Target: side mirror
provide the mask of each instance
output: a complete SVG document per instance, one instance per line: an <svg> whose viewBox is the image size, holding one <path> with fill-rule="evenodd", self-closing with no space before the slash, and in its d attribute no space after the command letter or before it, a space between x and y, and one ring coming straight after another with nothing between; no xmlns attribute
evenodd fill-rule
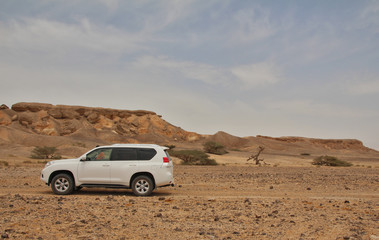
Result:
<svg viewBox="0 0 379 240"><path fill-rule="evenodd" d="M86 155L85 155L81 157L80 160L81 161L86 161Z"/></svg>

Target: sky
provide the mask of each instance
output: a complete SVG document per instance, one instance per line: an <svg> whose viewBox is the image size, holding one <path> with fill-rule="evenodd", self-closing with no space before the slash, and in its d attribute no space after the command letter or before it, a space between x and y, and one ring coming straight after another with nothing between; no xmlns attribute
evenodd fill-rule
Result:
<svg viewBox="0 0 379 240"><path fill-rule="evenodd" d="M318 1L298 0L277 1L271 0L253 1L237 0L63 0L0 0L0 104L12 105L18 102L35 102L135 110L140 109L154 111L167 121L186 130L204 134L213 134L221 130L240 137L262 135L277 137L284 136L296 136L316 138L359 139L367 146L379 150L379 1L361 0L322 0Z"/></svg>

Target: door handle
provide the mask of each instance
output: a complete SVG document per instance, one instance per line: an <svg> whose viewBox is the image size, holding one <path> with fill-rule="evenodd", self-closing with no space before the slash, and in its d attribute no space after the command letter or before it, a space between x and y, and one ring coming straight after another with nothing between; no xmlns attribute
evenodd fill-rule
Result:
<svg viewBox="0 0 379 240"><path fill-rule="evenodd" d="M128 165L131 166L137 166L135 165Z"/></svg>
<svg viewBox="0 0 379 240"><path fill-rule="evenodd" d="M111 165L103 164L105 165L101 165L104 167L109 167Z"/></svg>

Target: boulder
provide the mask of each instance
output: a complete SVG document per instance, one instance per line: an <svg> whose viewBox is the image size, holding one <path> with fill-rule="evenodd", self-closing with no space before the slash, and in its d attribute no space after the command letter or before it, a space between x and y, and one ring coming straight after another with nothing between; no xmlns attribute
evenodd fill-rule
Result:
<svg viewBox="0 0 379 240"><path fill-rule="evenodd" d="M43 110L48 110L54 107L55 106L51 104L39 103L30 103L20 102L22 103L17 103L13 105L12 106L12 110L16 111L17 112L23 112L27 111L36 112Z"/></svg>
<svg viewBox="0 0 379 240"><path fill-rule="evenodd" d="M129 131L124 128L121 124L117 124L115 128L115 130L118 134L123 135L127 134Z"/></svg>
<svg viewBox="0 0 379 240"><path fill-rule="evenodd" d="M14 114L11 118L12 121L17 121L18 119L18 115L16 114Z"/></svg>
<svg viewBox="0 0 379 240"><path fill-rule="evenodd" d="M0 111L0 125L4 125L7 126L11 124L12 122L12 118L7 114L3 111Z"/></svg>
<svg viewBox="0 0 379 240"><path fill-rule="evenodd" d="M62 114L62 118L65 119L78 119L80 116L80 114L72 109L61 109Z"/></svg>
<svg viewBox="0 0 379 240"><path fill-rule="evenodd" d="M49 115L56 119L62 119L63 117L62 113L59 109L55 108L52 108L47 111Z"/></svg>
<svg viewBox="0 0 379 240"><path fill-rule="evenodd" d="M97 123L100 117L99 114L95 113L97 112L94 112L90 113L87 117L88 123L89 121L92 125L93 124Z"/></svg>
<svg viewBox="0 0 379 240"><path fill-rule="evenodd" d="M11 121L16 121L18 118L18 116L16 112L8 108L2 108L4 109L0 109L0 125L9 125L13 122Z"/></svg>
<svg viewBox="0 0 379 240"><path fill-rule="evenodd" d="M31 125L33 122L37 122L37 116L35 114L28 112L23 112L19 114L18 120L21 124L25 126L27 125Z"/></svg>
<svg viewBox="0 0 379 240"><path fill-rule="evenodd" d="M57 124L53 119L50 119L46 120L41 120L33 123L32 126L31 125L33 131L39 134L53 136L61 136L59 124Z"/></svg>
<svg viewBox="0 0 379 240"><path fill-rule="evenodd" d="M9 108L7 105L3 104L0 106L0 110L6 109L10 109Z"/></svg>

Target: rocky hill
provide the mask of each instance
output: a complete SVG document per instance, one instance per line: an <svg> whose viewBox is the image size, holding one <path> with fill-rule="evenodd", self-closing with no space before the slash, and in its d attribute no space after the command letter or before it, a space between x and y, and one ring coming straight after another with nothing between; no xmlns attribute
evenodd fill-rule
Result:
<svg viewBox="0 0 379 240"><path fill-rule="evenodd" d="M185 142L191 142L200 140L202 136L196 133L186 131L167 122L159 115L150 111L136 110L136 111L76 106L57 105L38 103L23 103L14 104L11 109L2 104L0 108L0 144L4 146L24 146L28 147L49 145L50 146L68 146L72 145L85 146L92 146L100 144L121 143L130 143L145 142L161 144L167 143L172 141Z"/></svg>
<svg viewBox="0 0 379 240"><path fill-rule="evenodd" d="M253 151L259 146L266 146L266 152L277 154L321 153L338 152L353 152L359 154L371 154L378 155L377 151L367 148L359 140L323 139L316 139L296 137L286 137L276 138L261 136L243 138L234 136L224 132L219 132L213 135L204 135L186 131L167 122L154 112L141 110L122 110L76 106L56 105L40 103L27 103L23 102L15 104L10 108L5 105L0 105L0 151L9 155L14 155L15 150L20 155L29 156L31 147L38 146L56 146L68 155L77 155L83 153L83 148L90 148L99 144L126 143L143 143L172 144L184 148L202 148L202 144L206 141L216 141L231 149L246 151Z"/></svg>
<svg viewBox="0 0 379 240"><path fill-rule="evenodd" d="M132 111L101 108L96 108L77 106L55 105L36 103L18 103L13 105L11 109L7 109L7 106L3 105L0 114L0 125L13 127L28 132L42 135L55 136L69 136L86 138L91 137L99 137L100 139L112 142L126 141L151 140L156 141L159 139L149 139L149 137L163 139L179 139L185 141L193 141L198 140L201 136L195 133L185 131L166 122L160 116L153 112L141 110Z"/></svg>

